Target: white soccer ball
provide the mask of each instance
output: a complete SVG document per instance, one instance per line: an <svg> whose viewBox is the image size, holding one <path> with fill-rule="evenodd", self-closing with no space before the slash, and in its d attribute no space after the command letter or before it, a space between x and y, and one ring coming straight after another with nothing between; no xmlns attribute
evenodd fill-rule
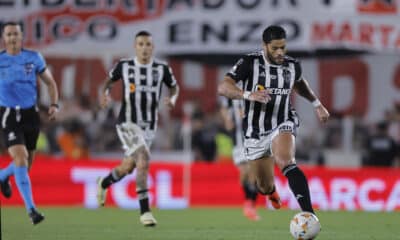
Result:
<svg viewBox="0 0 400 240"><path fill-rule="evenodd" d="M297 214L291 219L290 224L290 232L293 237L298 240L308 240L313 239L317 236L321 229L321 226L319 221L317 217L313 214L309 212L301 212Z"/></svg>

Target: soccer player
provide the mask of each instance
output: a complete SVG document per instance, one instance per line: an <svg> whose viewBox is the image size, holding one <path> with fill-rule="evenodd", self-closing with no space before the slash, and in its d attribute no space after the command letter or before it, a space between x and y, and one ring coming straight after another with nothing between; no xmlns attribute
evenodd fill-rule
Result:
<svg viewBox="0 0 400 240"><path fill-rule="evenodd" d="M251 182L249 178L249 166L244 153L243 141L244 141L242 125L242 118L244 111L243 100L231 99L223 97L221 100L221 113L224 123L226 129L232 138L234 145L232 153L234 164L238 167L240 180L244 195L245 195L245 201L243 211L244 216L251 220L256 221L260 220L260 216L257 214L256 207L256 202L258 194L257 188L254 183ZM280 198L276 190L268 196L274 208L278 210L281 206Z"/></svg>
<svg viewBox="0 0 400 240"><path fill-rule="evenodd" d="M295 139L298 122L297 115L290 102L290 94L292 90L311 102L320 121L324 122L328 120L329 114L327 110L321 103L310 88L308 82L303 78L300 62L286 55L286 33L281 26L269 26L264 31L262 37L263 43L261 51L248 54L242 57L226 75L218 87L218 93L232 99L244 99L245 105L243 124L245 138L244 143L246 157L249 162L251 180L255 182L260 193L269 194L275 190L274 183L274 162L288 179L290 187L302 210L314 213L311 201L307 180L304 174L296 164L295 157ZM236 82L243 82L243 90L236 86Z"/></svg>
<svg viewBox="0 0 400 240"><path fill-rule="evenodd" d="M30 218L34 225L40 223L45 217L37 211L33 199L28 171L32 165L34 154L39 133L40 122L38 110L36 105L37 99L37 78L38 76L47 86L51 102L48 112L50 120L55 119L58 108L58 93L56 84L52 75L47 67L44 59L40 53L22 48L23 36L21 25L15 22L7 22L3 24L1 33L5 48L0 54L0 118L3 137L9 153L13 160L6 168L0 171L0 185L2 194L9 199L12 193L8 178L13 174L19 191L23 199Z"/></svg>
<svg viewBox="0 0 400 240"><path fill-rule="evenodd" d="M122 104L116 127L119 138L125 151L125 156L119 165L113 169L108 176L98 179L98 190L97 197L99 206L103 206L106 198L107 188L132 172L136 167L136 191L138 196L140 208L140 222L145 226L154 226L158 223L150 211L147 184L147 178L149 167L149 150L156 131L158 116L158 109L162 86L164 83L169 89L169 96L164 99L164 103L169 107L175 106L179 91L178 85L170 67L165 63L159 61L153 58L153 51L154 47L152 37L150 33L146 31L141 31L136 34L134 41L134 47L136 54L135 58L121 59L110 72L102 90L100 102L101 106L105 107L109 100L109 93L114 81L123 80L123 91Z"/></svg>

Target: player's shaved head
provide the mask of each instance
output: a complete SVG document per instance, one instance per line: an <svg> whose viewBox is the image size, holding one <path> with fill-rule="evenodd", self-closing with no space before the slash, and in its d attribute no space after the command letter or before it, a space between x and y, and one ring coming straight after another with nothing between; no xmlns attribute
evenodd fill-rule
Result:
<svg viewBox="0 0 400 240"><path fill-rule="evenodd" d="M287 39L286 38L286 34L285 30L281 27L276 25L271 25L265 29L262 36L264 43L269 43L273 40Z"/></svg>
<svg viewBox="0 0 400 240"><path fill-rule="evenodd" d="M151 33L147 32L149 31L141 30L143 31L139 31L135 36L135 39L142 36L151 37L152 36Z"/></svg>

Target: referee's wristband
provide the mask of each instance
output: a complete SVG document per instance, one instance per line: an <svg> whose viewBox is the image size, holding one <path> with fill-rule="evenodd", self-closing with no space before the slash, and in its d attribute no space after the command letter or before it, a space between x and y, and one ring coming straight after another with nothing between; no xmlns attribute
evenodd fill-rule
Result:
<svg viewBox="0 0 400 240"><path fill-rule="evenodd" d="M317 99L313 101L312 104L315 108L320 106L321 104L321 102Z"/></svg>
<svg viewBox="0 0 400 240"><path fill-rule="evenodd" d="M243 94L243 98L248 100L251 94L251 92L249 91L244 91Z"/></svg>
<svg viewBox="0 0 400 240"><path fill-rule="evenodd" d="M53 103L49 106L53 107L57 107L55 108L59 109L59 105L57 103Z"/></svg>

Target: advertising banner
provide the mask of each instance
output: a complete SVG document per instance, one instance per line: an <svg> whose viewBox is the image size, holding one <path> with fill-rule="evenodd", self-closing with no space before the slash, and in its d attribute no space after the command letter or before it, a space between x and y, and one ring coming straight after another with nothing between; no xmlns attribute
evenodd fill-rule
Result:
<svg viewBox="0 0 400 240"><path fill-rule="evenodd" d="M216 163L212 164L198 163L187 165L176 163L157 163L153 162L151 166L148 181L151 205L161 209L177 209L202 206L240 206L244 203L236 167L229 163ZM340 210L391 211L400 211L400 179L399 169L367 168L341 169L302 166L304 171L308 178L313 203L316 208L323 210ZM96 178L107 174L118 161L93 161L71 162L45 157L38 157L30 173L34 196L36 204L40 206L82 206L88 208L96 208ZM122 208L135 209L139 208L135 190L135 172L111 187L107 199L106 206L116 206ZM275 182L285 208L298 209L298 205L288 186L286 178L276 170ZM2 197L1 201L3 206L17 205L21 206L22 202L12 177L13 195L9 200ZM273 208L264 196L259 199L259 204L269 208ZM4 165L8 162L3 157L0 164Z"/></svg>
<svg viewBox="0 0 400 240"><path fill-rule="evenodd" d="M192 53L202 54L215 53L219 54L240 53L253 50L261 44L261 34L265 27L272 24L281 25L287 30L289 48L293 50L313 50L317 48L351 48L392 53L400 49L400 13L398 1L362 0L336 1L315 0L301 1L278 0L272 1L248 0L187 0L183 1L171 0L132 0L118 1L94 0L76 1L59 0L25 1L9 0L0 2L0 21L18 20L23 23L26 35L26 46L41 49L45 54L87 56L105 56L124 55L131 45L135 32L145 29L153 33L158 52L164 55Z"/></svg>

